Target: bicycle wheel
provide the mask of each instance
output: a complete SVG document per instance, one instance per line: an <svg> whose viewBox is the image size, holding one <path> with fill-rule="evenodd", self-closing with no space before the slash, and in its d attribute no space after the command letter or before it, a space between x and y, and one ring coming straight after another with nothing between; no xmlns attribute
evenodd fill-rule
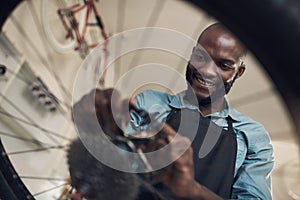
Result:
<svg viewBox="0 0 300 200"><path fill-rule="evenodd" d="M266 13L263 11L276 7L277 9L275 13L290 13L295 4L290 3L282 6L276 6L274 1L265 1L263 5L260 1L242 2L236 1L227 2L226 5L218 1L187 1L196 4L195 10L199 8L204 9L218 18L233 30L260 59L261 62L264 63L267 70L283 96L285 101L289 107L294 120L297 122L298 116L296 112L297 106L299 105L295 99L298 97L297 84L300 85L298 79L295 79L298 73L295 73L295 69L291 70L285 74L281 73L282 65L290 69L291 67L296 66L299 51L297 46L299 39L297 36L298 30L297 21L298 17L292 18L287 24L293 23L294 25L295 34L289 35L290 32L283 29L278 33L278 25L275 23L268 24L274 21L274 15L271 13ZM133 6L128 8L126 5L120 6L121 10L127 8L131 14L136 10L137 14L138 15L132 16L141 20L138 25L142 26L146 24L149 26L155 26L157 20L164 11L164 6L158 4L154 7L156 10L153 15L149 14L151 5L149 7L149 1L143 1L141 7L137 6L140 0L133 2ZM279 56L274 47L271 41L264 41L273 30L277 30L273 34L277 34L274 36L274 40L279 41L283 40L280 36L285 32L287 43L284 47L284 51L280 48L280 52L285 52L283 55ZM33 189L29 187L32 194L40 194L34 197L38 199L49 199L57 196L61 192L60 187L55 191L44 196L38 191L35 185ZM130 20L131 15L126 18L119 14L118 21L111 23L114 25L118 23L118 27L116 28L112 26L111 30L115 29L119 31L134 27L131 23L121 25L123 20ZM5 141L6 152L10 153L17 150L17 148L26 147L25 144L17 144L12 138L10 142ZM30 156L27 153L26 156L19 154L26 159L30 160L30 157L36 157L35 165L39 165L43 164L38 161L38 157L49 157L54 160L54 158L58 155L54 148L52 155L39 155L35 153ZM17 170L18 169L17 164L21 164L17 175L27 182L26 177L22 172L26 162L11 162ZM110 1L102 1L102 3L112 2L111 7L105 7L111 9L103 9L104 12L109 12L113 13L117 8L116 1L108 0ZM49 184L54 187L54 181L62 181L64 185L65 174L59 177L59 180L43 180L47 183L42 183L45 185ZM54 162L47 162L46 170L51 172L64 171L61 167L52 171L48 168L55 166ZM258 25L261 28L265 27L267 23L269 27L263 31L267 35L259 35L255 29ZM48 174L44 171L40 171L39 178L48 178L44 176ZM242 12L251 12L251 10L255 10L255 12L251 14L251 19ZM52 1L47 1L47 11L42 14L49 13L49 5L52 5ZM37 170L31 166L32 172L37 174ZM40 60L46 59L48 63L50 58L46 56ZM51 129L58 125L54 124L50 124ZM141 14L145 14L146 19L142 19ZM67 66L73 67L75 66L74 62ZM50 139L44 138L41 142L45 142ZM53 71L59 72L60 66ZM28 53L22 47L21 52ZM64 72L62 76L67 76L68 72ZM67 61L65 59L62 66L66 65ZM12 153L9 158L13 159L14 155ZM127 1L119 1L120 5ZM8 173L9 172L2 170L3 174ZM9 188L11 189L13 184L9 184ZM16 195L16 192L12 191L12 195ZM24 199L20 195L17 199ZM4 135L2 134L1 138L6 139ZM59 38L64 38L64 33ZM60 157L65 157L64 152L60 152L64 155ZM178 15L178 13L170 13L174 15ZM47 18L44 18L50 21L51 17ZM40 1L44 4L46 0ZM56 66L50 64L51 68ZM41 74L44 75L51 75L51 73L47 74ZM5 181L9 183L12 181L10 180ZM292 2L287 0L282 2ZM72 61L72 56L68 58ZM56 184L55 185L59 186L63 184ZM107 20L111 22L112 18ZM170 1L174 3L178 1ZM115 12L121 14L123 12ZM50 24L47 20L46 24ZM59 30L63 30L62 26ZM33 70L36 71L41 72L36 69ZM13 92L17 94L17 90ZM4 183L6 182L0 182L0 184ZM62 52L66 52L63 49ZM40 58L34 58L38 60ZM16 176L15 172L13 175ZM283 22L279 24L284 24ZM22 36L26 39L24 35ZM289 48L291 44L291 49ZM66 142L67 147L68 142ZM53 150L48 150L49 152Z"/></svg>
<svg viewBox="0 0 300 200"><path fill-rule="evenodd" d="M82 0L42 0L41 7L41 12L42 26L48 41L53 48L57 51L61 53L65 53L70 51L74 49L77 44L76 36L72 27L66 16L64 17L66 24L64 27L63 21L59 18L58 10L64 8L69 8L74 5L78 4L78 8L79 7L85 4ZM76 18L78 21L79 27L79 31L82 32L85 19L85 12L84 11L76 13ZM72 33L72 37L68 35L68 29Z"/></svg>

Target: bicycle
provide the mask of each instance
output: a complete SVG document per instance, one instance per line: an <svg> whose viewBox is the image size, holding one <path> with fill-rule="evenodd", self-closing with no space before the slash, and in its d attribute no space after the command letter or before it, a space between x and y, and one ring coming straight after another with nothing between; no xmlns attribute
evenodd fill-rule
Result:
<svg viewBox="0 0 300 200"><path fill-rule="evenodd" d="M193 1L197 6L201 7L215 15L217 17L227 25L242 38L245 43L255 52L263 63L266 64L265 67L271 75L276 85L279 89L282 95L283 95L293 117L295 123L298 127L300 118L297 112L297 105L299 105L296 100L299 97L296 86L299 85L299 78L297 81L297 74L293 66L298 63L297 61L298 57L297 50L299 48L296 41L300 41L294 36L299 33L299 26L295 26L295 35L291 35L284 29L280 32L277 33L277 37L284 35L290 43L295 43L288 46L283 46L282 52L288 52L278 57L272 45L270 45L271 41L264 41L266 37L261 37L254 31L256 27L262 28L266 23L270 26L265 33L266 35L271 34L274 29L278 31L278 25L274 21L274 16L278 10L285 11L289 9L286 7L292 6L288 4L279 8L270 1L266 1L266 4L262 5L259 1L242 2L234 1L229 2L225 5L217 1ZM263 8L255 13L255 18L250 18L249 16L245 16L243 12L251 9L252 8ZM266 18L263 11L264 9L275 10L274 14ZM282 67L283 66L290 70L285 74L281 73ZM296 25L297 23L297 15L290 20ZM14 184L9 184L8 188L12 188ZM12 183L10 179L7 179L8 183ZM225 10L230 10L229 14ZM5 170L1 171L5 174ZM5 187L0 186L1 189ZM16 192L11 192L15 194L16 196Z"/></svg>
<svg viewBox="0 0 300 200"><path fill-rule="evenodd" d="M98 37L98 31L99 29L103 40L104 64L104 69L107 65L107 61L109 56L108 45L108 36L104 27L104 24L98 11L95 4L98 0L56 0L50 1L46 0L42 0L41 7L42 26L48 41L55 50L61 53L65 53L73 49L79 52L80 57L83 59L88 55L90 50L96 47L101 42L101 38ZM106 75L106 71L105 71L99 82L100 87L104 85ZM101 58L98 65L95 69L95 74L99 74L100 68ZM91 29L92 26L98 28L97 30ZM87 34L88 29L90 29L90 35ZM91 14L93 14L93 19L91 19ZM51 24L52 20L55 24ZM48 16L49 13L52 16Z"/></svg>
<svg viewBox="0 0 300 200"><path fill-rule="evenodd" d="M103 23L100 15L96 7L94 0L90 0L54 1L42 0L41 8L42 26L49 42L54 49L59 52L65 52L72 49L79 51L80 57L84 59L92 48L96 47L100 43L99 39L95 36L92 38L87 38L87 28L95 26L99 28L103 39L105 44L103 49L106 54L108 54L107 48L108 42L108 37ZM95 22L90 19L90 14L94 14L94 18ZM53 28L50 20L60 23L60 24L55 23ZM47 15L52 13L56 13L56 15L52 16ZM50 9L54 9L54 12ZM65 31L59 30L61 29Z"/></svg>

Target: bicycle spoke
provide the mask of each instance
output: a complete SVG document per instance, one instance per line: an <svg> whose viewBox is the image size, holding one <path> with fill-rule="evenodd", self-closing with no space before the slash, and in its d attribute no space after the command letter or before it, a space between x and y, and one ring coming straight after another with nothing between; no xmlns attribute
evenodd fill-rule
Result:
<svg viewBox="0 0 300 200"><path fill-rule="evenodd" d="M37 124L36 123L32 123L15 116L12 115L4 111L1 111L0 109L0 114L4 115L13 119L29 125L38 129L44 132L44 133L51 134L62 139L70 141L73 140L69 138L64 136L63 135L52 131L47 129L43 128Z"/></svg>
<svg viewBox="0 0 300 200"><path fill-rule="evenodd" d="M1 95L3 99L9 104L18 112L28 120L32 123L35 124L36 124L31 118L18 107L11 101L5 96L1 93L0 92L0 97ZM47 137L51 140L57 144L59 143L57 139L56 141L55 137L54 139L52 135L46 134Z"/></svg>
<svg viewBox="0 0 300 200"><path fill-rule="evenodd" d="M166 3L166 0L156 0L156 2L153 8L148 21L146 24L146 27L154 27L156 24L164 7ZM131 60L129 67L133 67L137 65L139 62L141 56L140 55L136 53ZM146 31L148 32L144 32L142 37L141 38L139 42L140 45L141 43L142 45L143 41L147 41L150 35L151 35L151 31ZM130 80L129 78L128 80Z"/></svg>
<svg viewBox="0 0 300 200"><path fill-rule="evenodd" d="M118 12L115 13L117 14L116 21L116 33L122 33L120 32L124 31L124 25L126 13L124 8L126 7L127 0L121 0L123 1L118 1ZM115 54L115 55L119 55L120 51L122 48L122 43L120 42L121 43L116 43ZM119 67L115 69L115 76L118 77L121 75L121 68ZM121 58L116 61L116 66L122 66ZM113 82L115 83L115 79Z"/></svg>
<svg viewBox="0 0 300 200"><path fill-rule="evenodd" d="M58 0L55 2L59 2L58 3L60 7L60 8L64 8L67 7L66 1L64 0Z"/></svg>
<svg viewBox="0 0 300 200"><path fill-rule="evenodd" d="M22 176L18 176L23 179L39 180L54 181L60 181L65 182L67 183L65 178L60 178L44 177L29 176L25 176L21 175Z"/></svg>
<svg viewBox="0 0 300 200"><path fill-rule="evenodd" d="M60 185L47 189L48 190L44 190L40 192L33 194L34 198L35 197L42 194L46 193L59 188L69 184L70 183L65 183Z"/></svg>
<svg viewBox="0 0 300 200"><path fill-rule="evenodd" d="M116 32L119 33L123 31L124 31L125 13L126 15L124 7L125 9L127 1L127 0L121 0L123 1L118 1L118 12L115 14L117 15L116 20Z"/></svg>
<svg viewBox="0 0 300 200"><path fill-rule="evenodd" d="M0 135L1 135L17 139L23 141L39 145L41 144L50 145L45 143L44 143L37 140L33 139L26 138L14 135L13 134L1 131L0 130Z"/></svg>
<svg viewBox="0 0 300 200"><path fill-rule="evenodd" d="M44 148L40 148L29 150L18 151L12 152L7 152L6 155L10 155L8 156L15 155L29 153L44 151L47 151L52 149L57 150L66 150L65 148L69 147L69 145L60 145L58 146L52 146Z"/></svg>

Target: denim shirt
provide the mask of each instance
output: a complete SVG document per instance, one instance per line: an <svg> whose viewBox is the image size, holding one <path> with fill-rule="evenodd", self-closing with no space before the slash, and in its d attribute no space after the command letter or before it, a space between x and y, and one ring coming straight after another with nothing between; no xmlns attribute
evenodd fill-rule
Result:
<svg viewBox="0 0 300 200"><path fill-rule="evenodd" d="M237 151L234 176L235 179L232 190L232 199L260 199L267 200L272 199L271 192L271 180L270 173L274 166L273 147L270 141L269 135L262 125L248 117L231 108L228 102L226 100L226 109L209 115L213 121L219 126L227 129L227 122L226 117L229 116L234 120L233 127L236 134L237 142ZM172 95L152 90L146 90L135 98L137 108L143 109L156 117L156 120L163 122L170 112L172 108L186 108L200 111L198 107L189 103L189 102L184 99L185 92L182 92L176 95ZM131 121L127 128L128 133L132 134L146 129L148 125L143 125L143 119L135 113L131 113L132 120Z"/></svg>

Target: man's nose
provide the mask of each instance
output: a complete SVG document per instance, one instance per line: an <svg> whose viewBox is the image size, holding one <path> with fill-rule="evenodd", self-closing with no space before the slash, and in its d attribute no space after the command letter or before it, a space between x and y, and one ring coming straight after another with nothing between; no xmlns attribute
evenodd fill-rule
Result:
<svg viewBox="0 0 300 200"><path fill-rule="evenodd" d="M218 76L218 68L214 61L212 60L208 61L202 68L201 66L201 73L202 73L204 77L214 77Z"/></svg>

